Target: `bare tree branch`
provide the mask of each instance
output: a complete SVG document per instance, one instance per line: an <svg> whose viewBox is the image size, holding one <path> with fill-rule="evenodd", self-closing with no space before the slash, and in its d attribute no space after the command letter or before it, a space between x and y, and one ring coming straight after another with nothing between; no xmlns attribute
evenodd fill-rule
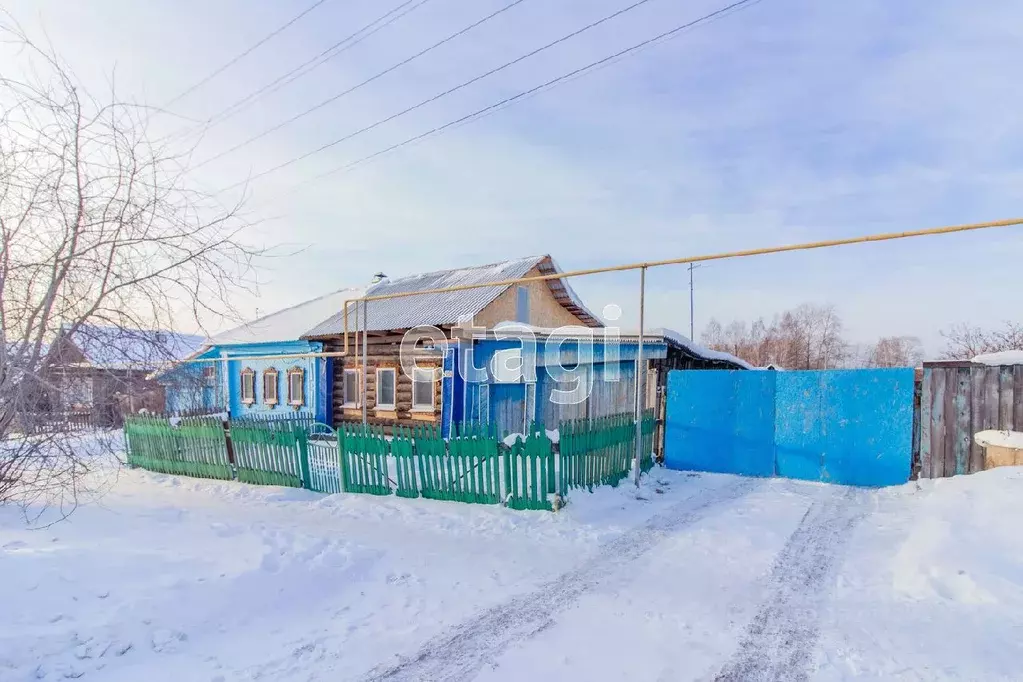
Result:
<svg viewBox="0 0 1023 682"><path fill-rule="evenodd" d="M61 404L68 387L55 340L88 333L96 325L114 325L144 348L139 358L126 358L129 367L151 368L173 359L152 330L201 326L200 312L233 318L229 294L237 287L252 284L252 262L263 251L244 245L240 233L251 224L242 219L242 202L224 207L216 197L198 190L188 176L191 149L178 153L147 134L148 108L118 99L111 77L111 91L103 102L89 94L52 48L36 45L8 15L0 14L0 38L25 64L22 77L0 74L0 364L0 503L15 496L68 495L72 503L81 489L81 477L90 467L68 425L50 423L44 415Z"/></svg>

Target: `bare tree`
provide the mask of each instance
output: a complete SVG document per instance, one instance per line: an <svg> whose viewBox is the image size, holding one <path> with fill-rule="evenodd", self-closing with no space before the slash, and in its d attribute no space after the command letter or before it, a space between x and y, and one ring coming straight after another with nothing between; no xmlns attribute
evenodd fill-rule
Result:
<svg viewBox="0 0 1023 682"><path fill-rule="evenodd" d="M737 320L724 327L713 319L702 337L705 344L715 349L731 353L757 366L774 364L791 369L825 369L841 366L848 356L849 345L844 340L842 323L833 307L804 304L795 309L784 312L769 325L762 319L755 320L751 326Z"/></svg>
<svg viewBox="0 0 1023 682"><path fill-rule="evenodd" d="M48 368L54 361L48 345L60 334L83 332L96 325L113 326L136 337L148 364L166 358L167 350L151 330L171 328L184 316L192 326L206 314L228 315L228 291L248 281L255 251L245 246L237 236L245 224L238 205L224 207L214 197L198 192L187 174L188 153L175 153L148 134L149 109L121 101L114 92L102 100L90 96L52 49L35 44L11 21L0 23L0 37L25 63L24 76L0 75L0 409L0 504L18 492L75 491L90 464L77 450L70 432L55 426L32 439L16 434L38 409L43 396L62 390Z"/></svg>
<svg viewBox="0 0 1023 682"><path fill-rule="evenodd" d="M1006 321L1002 327L988 330L965 324L956 325L947 330L940 332L945 341L946 345L941 357L948 360L969 360L979 354L1013 350L1023 350L1023 324Z"/></svg>
<svg viewBox="0 0 1023 682"><path fill-rule="evenodd" d="M889 367L915 367L923 360L923 349L920 339L914 336L890 336L883 337L874 345L866 349L863 360L863 364L868 367L880 368Z"/></svg>

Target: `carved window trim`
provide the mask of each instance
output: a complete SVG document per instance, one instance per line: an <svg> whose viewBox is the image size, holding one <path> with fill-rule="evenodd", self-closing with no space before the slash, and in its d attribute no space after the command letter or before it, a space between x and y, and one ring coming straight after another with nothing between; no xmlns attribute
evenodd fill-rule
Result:
<svg viewBox="0 0 1023 682"><path fill-rule="evenodd" d="M288 404L294 407L302 407L305 403L305 369L298 367L293 367L287 371L287 398ZM297 380L297 392L295 384Z"/></svg>
<svg viewBox="0 0 1023 682"><path fill-rule="evenodd" d="M279 372L275 367L271 367L264 370L262 374L263 401L265 405L276 406L279 402Z"/></svg>
<svg viewBox="0 0 1023 682"><path fill-rule="evenodd" d="M256 400L255 391L255 378L256 372L251 368L244 368L240 374L240 398L243 405L250 405L254 404Z"/></svg>

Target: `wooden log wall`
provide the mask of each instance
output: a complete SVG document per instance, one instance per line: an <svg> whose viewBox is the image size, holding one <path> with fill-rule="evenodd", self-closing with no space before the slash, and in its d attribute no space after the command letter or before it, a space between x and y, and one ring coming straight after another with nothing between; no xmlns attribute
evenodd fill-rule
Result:
<svg viewBox="0 0 1023 682"><path fill-rule="evenodd" d="M402 373L400 363L400 345L404 334L396 331L376 334L371 332L367 338L367 367L366 380L367 422L375 426L391 427L395 425L411 426L423 422L439 422L442 404L442 382L439 377L434 383L434 410L432 414L412 413L412 378ZM353 356L333 359L333 388L331 400L334 426L344 422L362 422L362 408L344 408L344 369L361 369L362 357L362 339L360 334L357 344L353 333L350 350ZM385 367L396 369L395 409L377 412L376 407L376 369ZM420 367L441 367L442 361L441 353L425 353L417 360ZM343 350L343 341L339 338L323 339L324 351L335 352Z"/></svg>
<svg viewBox="0 0 1023 682"><path fill-rule="evenodd" d="M1023 431L1023 365L987 366L963 362L925 363L921 387L919 436L920 478L937 478L982 471L984 464L984 449L974 442L974 433L990 429Z"/></svg>

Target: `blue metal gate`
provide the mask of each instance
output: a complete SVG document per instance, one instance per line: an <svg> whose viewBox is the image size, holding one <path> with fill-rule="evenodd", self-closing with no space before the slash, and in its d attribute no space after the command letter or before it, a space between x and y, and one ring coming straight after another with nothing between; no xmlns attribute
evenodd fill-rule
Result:
<svg viewBox="0 0 1023 682"><path fill-rule="evenodd" d="M907 482L911 465L914 378L912 368L891 369L804 371L673 371L669 373L665 437L665 464L670 468L765 476L778 476L846 484L876 486Z"/></svg>

